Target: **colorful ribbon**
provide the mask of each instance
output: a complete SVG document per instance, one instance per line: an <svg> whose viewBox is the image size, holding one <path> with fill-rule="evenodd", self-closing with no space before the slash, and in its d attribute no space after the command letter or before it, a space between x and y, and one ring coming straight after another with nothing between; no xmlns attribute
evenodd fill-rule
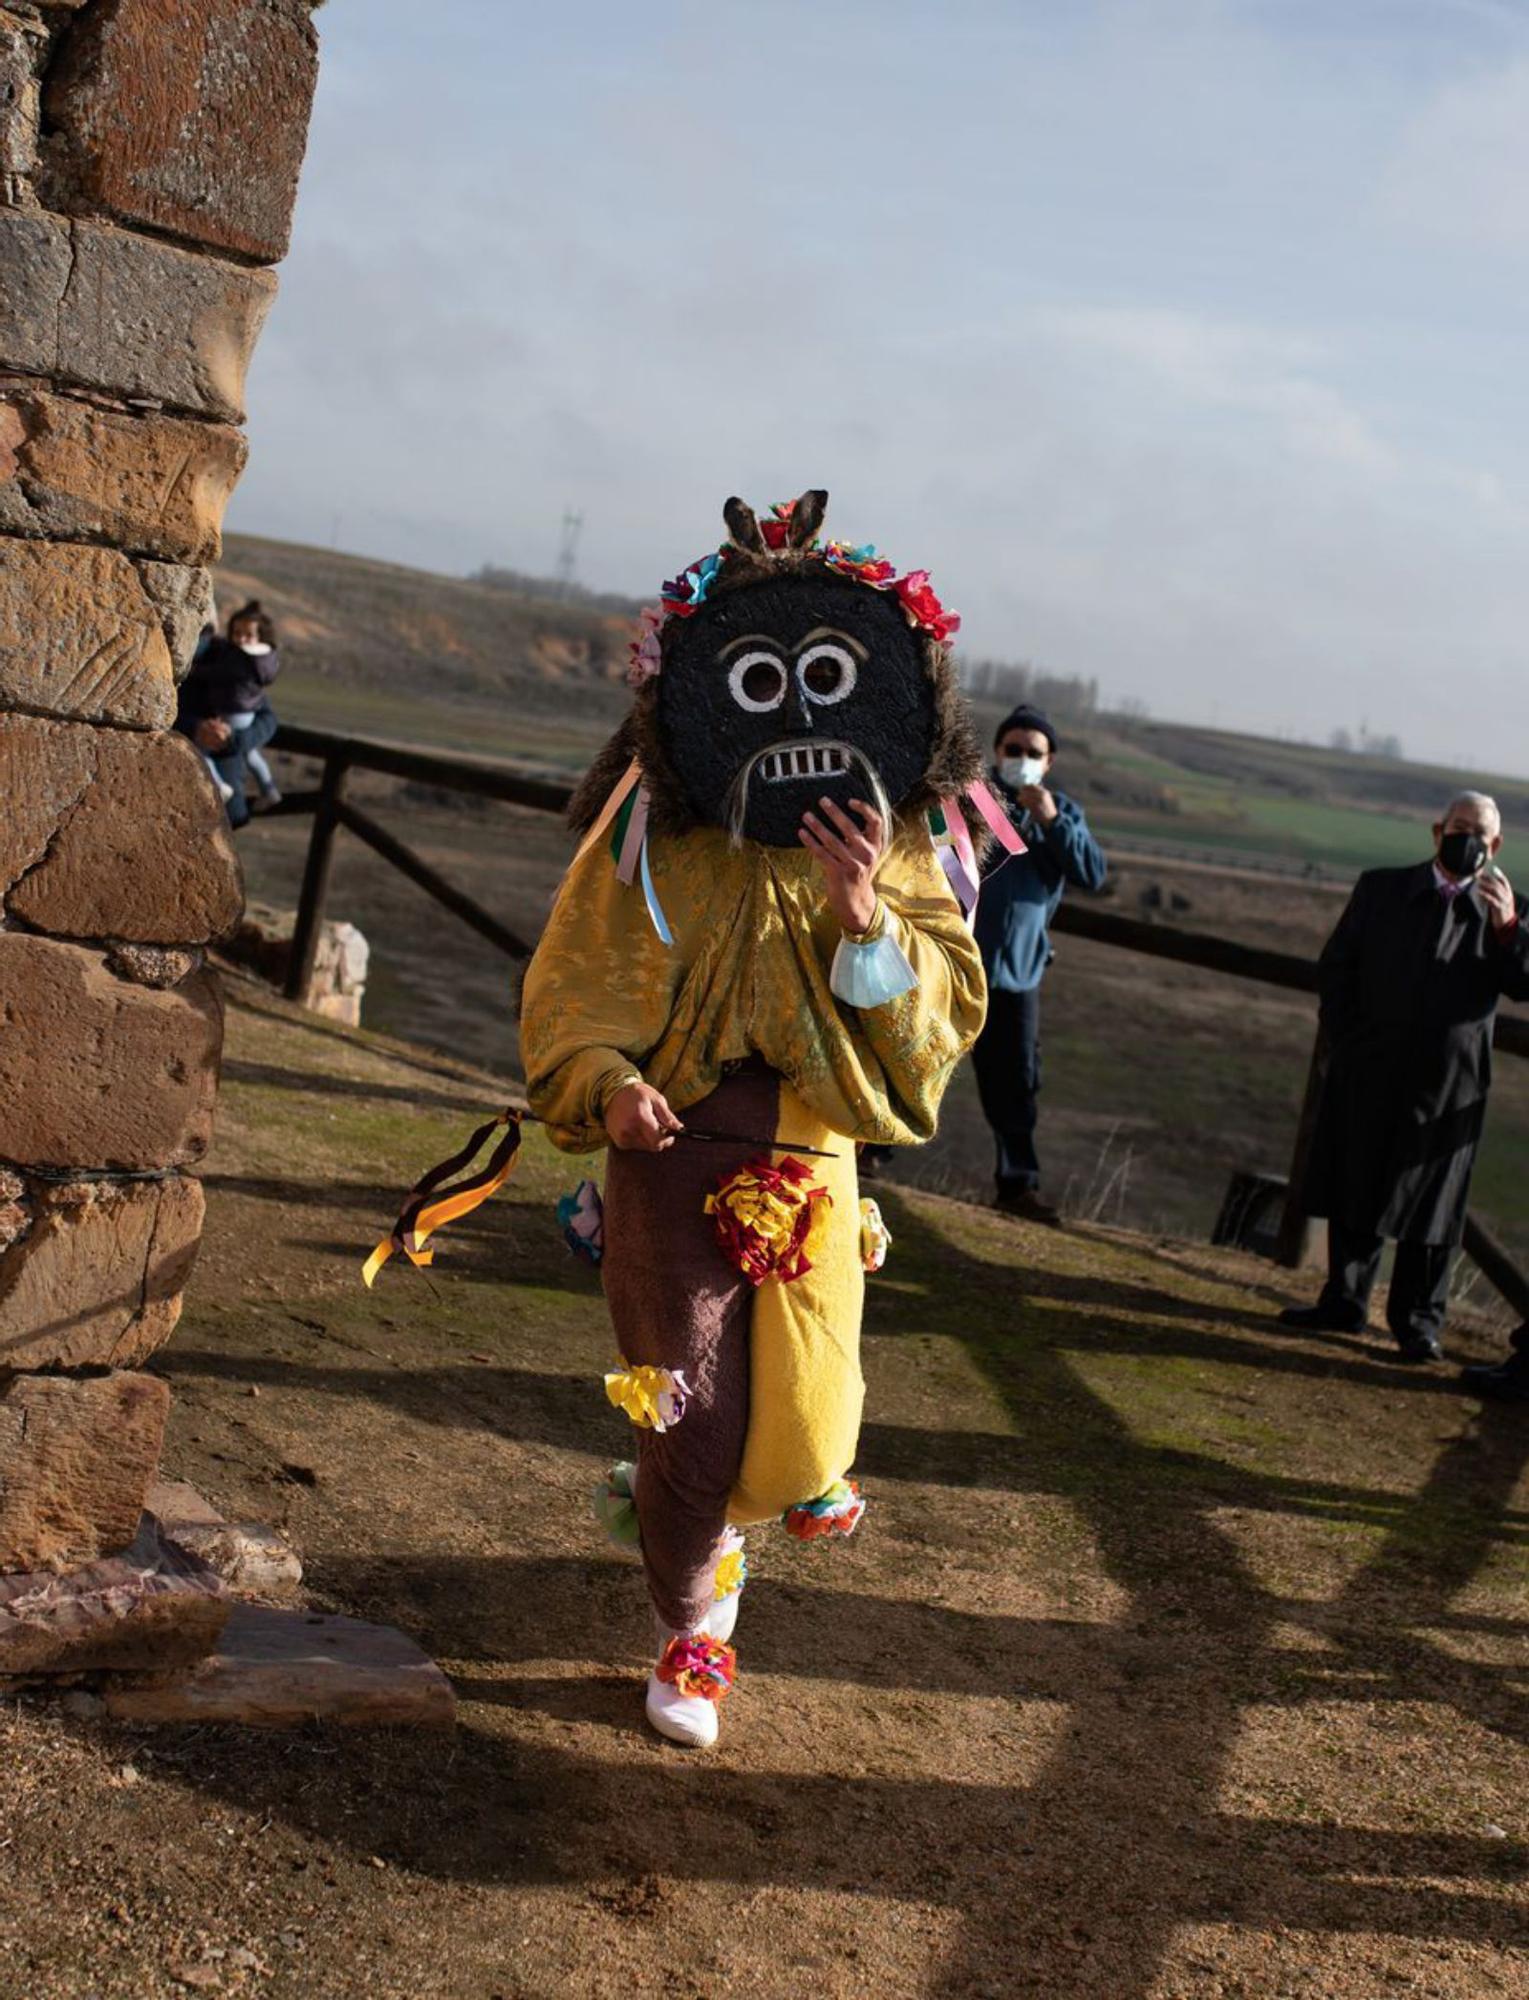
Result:
<svg viewBox="0 0 1529 2000"><path fill-rule="evenodd" d="M457 1153L426 1172L409 1191L390 1234L377 1244L363 1266L363 1280L369 1289L394 1251L401 1251L417 1269L433 1264L434 1252L423 1247L430 1234L478 1207L502 1185L514 1168L520 1145L522 1112L512 1106L474 1131L466 1145ZM483 1169L452 1185L443 1185L469 1165L499 1127L508 1128Z"/></svg>

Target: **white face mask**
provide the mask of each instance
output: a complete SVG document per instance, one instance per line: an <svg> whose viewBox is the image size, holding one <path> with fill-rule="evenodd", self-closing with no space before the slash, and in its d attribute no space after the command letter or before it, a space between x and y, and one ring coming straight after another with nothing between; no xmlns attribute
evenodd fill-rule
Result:
<svg viewBox="0 0 1529 2000"><path fill-rule="evenodd" d="M248 655L261 656L268 655L272 649L270 645L257 639L253 640L246 639L237 642L239 649L245 651Z"/></svg>
<svg viewBox="0 0 1529 2000"><path fill-rule="evenodd" d="M1045 761L1039 757L1027 756L1022 758L1007 757L1001 760L998 766L999 777L1007 788L1016 792L1041 782L1045 774Z"/></svg>

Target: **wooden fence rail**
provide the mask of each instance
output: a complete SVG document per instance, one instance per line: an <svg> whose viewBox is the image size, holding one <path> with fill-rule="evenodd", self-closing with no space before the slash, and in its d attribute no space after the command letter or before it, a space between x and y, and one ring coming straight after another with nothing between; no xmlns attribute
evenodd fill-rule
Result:
<svg viewBox="0 0 1529 2000"><path fill-rule="evenodd" d="M574 788L563 780L497 760L424 750L380 740L282 723L273 740L275 747L322 762L319 788L287 793L275 813L314 815L285 987L287 998L303 1002L309 993L337 829L345 827L496 948L518 961L530 957L531 946L344 795L350 770L366 770L546 812L565 813ZM1319 990L1318 964L1311 959L1128 916L1079 901L1063 901L1052 920L1055 931L1227 976L1313 995ZM1326 1054L1319 1036L1313 1055L1297 1131L1280 1236L1280 1260L1293 1265L1302 1261L1309 1229L1302 1192ZM1494 1287L1518 1311L1529 1319L1529 1277L1476 1217L1468 1218L1463 1247ZM1497 1016L1493 1047L1512 1056L1529 1057L1529 1020Z"/></svg>

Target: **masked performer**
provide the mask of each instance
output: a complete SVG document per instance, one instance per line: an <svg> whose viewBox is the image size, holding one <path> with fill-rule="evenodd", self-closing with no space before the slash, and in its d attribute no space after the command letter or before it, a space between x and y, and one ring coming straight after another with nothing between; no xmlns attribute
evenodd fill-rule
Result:
<svg viewBox="0 0 1529 2000"><path fill-rule="evenodd" d="M521 1027L529 1106L569 1152L610 1146L605 1188L603 1281L623 1360L607 1391L641 1425L637 1468L616 1468L611 1499L632 1501L662 1652L648 1687L647 1716L661 1733L684 1744L710 1743L736 1666L730 1638L743 1566L739 1528L779 1517L800 1538L851 1530L862 1504L845 1477L855 1457L863 1391L858 1351L864 1277L854 1142L913 1144L929 1138L949 1075L983 1024L983 969L961 902L977 870L962 798L980 771L946 642L955 625L920 572L901 577L873 550L817 540L827 495L813 490L763 523L738 499L726 503L727 544L667 585L633 652L634 707L574 799L573 822L585 834L525 980Z"/></svg>

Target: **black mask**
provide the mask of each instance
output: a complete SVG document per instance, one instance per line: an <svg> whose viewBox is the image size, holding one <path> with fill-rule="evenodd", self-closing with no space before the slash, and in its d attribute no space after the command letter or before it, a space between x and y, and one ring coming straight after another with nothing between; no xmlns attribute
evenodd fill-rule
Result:
<svg viewBox="0 0 1529 2000"><path fill-rule="evenodd" d="M1462 831L1450 831L1440 838L1438 853L1440 863L1449 874L1459 880L1469 880L1478 874L1488 857L1486 844L1478 834Z"/></svg>
<svg viewBox="0 0 1529 2000"><path fill-rule="evenodd" d="M930 763L935 732L934 693L925 669L922 640L891 597L837 576L808 574L767 579L722 592L685 621L667 642L659 689L659 723L670 765L696 817L771 846L796 847L803 814L826 795L846 810L852 797L876 803L875 775L894 811L917 789Z"/></svg>

